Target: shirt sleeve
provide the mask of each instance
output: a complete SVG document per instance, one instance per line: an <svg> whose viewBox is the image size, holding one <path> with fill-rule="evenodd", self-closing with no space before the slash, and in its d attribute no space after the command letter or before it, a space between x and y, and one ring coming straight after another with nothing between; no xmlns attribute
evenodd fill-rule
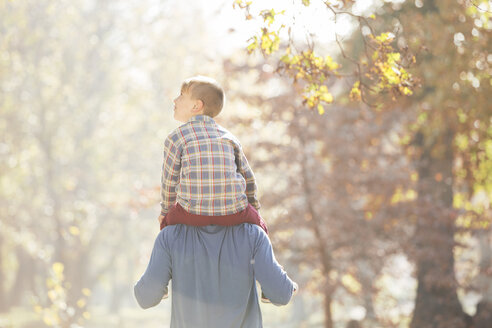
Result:
<svg viewBox="0 0 492 328"><path fill-rule="evenodd" d="M164 148L161 181L161 214L164 215L168 212L170 207L176 202L176 187L179 182L181 165L181 148L176 145L171 136L168 136L165 141Z"/></svg>
<svg viewBox="0 0 492 328"><path fill-rule="evenodd" d="M240 173L244 178L246 182L246 194L249 202L255 209L260 210L260 203L257 196L257 186L254 174L251 168L243 151L241 145L234 148L236 149L236 161L237 167Z"/></svg>
<svg viewBox="0 0 492 328"><path fill-rule="evenodd" d="M168 284L171 278L171 258L168 246L166 246L164 229L158 236L155 242L151 257L147 268L145 272L134 287L134 295L139 305L144 309L156 306L168 292Z"/></svg>
<svg viewBox="0 0 492 328"><path fill-rule="evenodd" d="M271 243L265 232L258 227L258 237L254 249L254 254L253 265L256 279L260 284L264 294L274 305L286 305L290 300L297 285L291 280L275 258Z"/></svg>

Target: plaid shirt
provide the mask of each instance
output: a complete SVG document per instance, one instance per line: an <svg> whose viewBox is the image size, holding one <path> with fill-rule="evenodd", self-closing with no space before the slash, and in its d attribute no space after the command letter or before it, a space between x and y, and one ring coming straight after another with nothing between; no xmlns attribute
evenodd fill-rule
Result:
<svg viewBox="0 0 492 328"><path fill-rule="evenodd" d="M228 131L216 123L211 117L204 115L199 115L193 117L170 134L165 141L161 185L161 212L164 216L176 201L188 212L194 214L212 216L228 215L240 212L246 208L249 202L258 210L260 206L257 196L257 188L254 175L249 165L238 140Z"/></svg>

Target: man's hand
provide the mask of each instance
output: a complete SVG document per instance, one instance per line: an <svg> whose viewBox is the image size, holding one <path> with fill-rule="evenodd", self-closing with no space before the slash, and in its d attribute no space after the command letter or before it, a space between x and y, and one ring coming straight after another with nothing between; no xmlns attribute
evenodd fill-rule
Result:
<svg viewBox="0 0 492 328"><path fill-rule="evenodd" d="M158 221L161 226L162 222L163 221L165 216L164 217L161 213L158 218Z"/></svg>

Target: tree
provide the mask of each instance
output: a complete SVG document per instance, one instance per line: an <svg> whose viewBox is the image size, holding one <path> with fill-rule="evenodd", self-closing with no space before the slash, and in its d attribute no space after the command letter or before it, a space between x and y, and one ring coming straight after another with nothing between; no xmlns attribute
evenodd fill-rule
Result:
<svg viewBox="0 0 492 328"><path fill-rule="evenodd" d="M408 248L417 266L418 288L412 327L465 327L465 316L457 297L457 285L455 276L453 251L457 246L454 239L458 230L489 228L490 222L485 211L491 199L490 178L490 112L487 98L490 93L488 52L490 7L486 2L458 1L422 1L388 4L381 8L379 17L370 23L367 17L351 13L353 1L334 2L326 0L327 16L349 15L358 21L359 31L350 42L344 44L337 38L341 56L356 69L352 75L356 80L350 91L351 100L361 100L377 112L404 108L415 121L406 124L407 135L402 139L408 160L414 163L414 173L409 173L417 179L417 197L413 214L409 214L415 228L415 245ZM333 98L329 92L330 76L339 77L334 71L340 68L327 57L315 55L313 43L304 46L296 44L297 53L291 56L292 46L282 48L281 34L273 32L268 28L275 19L276 11L262 11L260 14L266 25L252 43L249 50L259 48L267 57L279 49L286 53L278 59L280 73L291 78L301 86L300 94L308 107L316 107L320 113L324 112L323 102L330 103ZM485 192L488 196L484 202L473 207L470 202L473 197ZM249 15L250 2L235 1ZM423 87L415 90L413 81L420 81ZM395 102L389 102L385 95L388 91ZM387 30L377 35L376 30ZM311 1L303 1L308 7ZM286 43L291 44L292 40L287 38ZM401 99L400 94L409 96Z"/></svg>
<svg viewBox="0 0 492 328"><path fill-rule="evenodd" d="M32 310L33 300L40 315L53 304L59 307L52 313L65 317L63 324L79 324L90 316L91 306L108 305L101 308L116 316L121 306L134 305L129 288L139 272L158 226L154 220L158 209L158 191L163 141L172 124L172 97L179 89L180 80L190 74L188 70L204 66L214 70L213 60L200 59L190 65L169 65L195 57L195 52L209 42L204 30L192 33L184 29L175 29L176 22L199 21L197 17L176 3L148 1L128 1L117 3L109 1L0 1L0 132L0 278L0 306L3 311ZM200 34L200 43L193 39ZM148 206L152 200L154 211Z"/></svg>
<svg viewBox="0 0 492 328"><path fill-rule="evenodd" d="M404 115L396 111L374 115L369 111L350 106L336 106L323 116L304 109L296 95L296 88L291 86L286 79L260 70L271 63L260 61L255 65L249 66L226 62L225 66L228 78L240 80L242 84L261 86L260 90L270 90L274 95L253 92L247 88L233 93L233 99L240 99L260 108L261 114L237 120L233 126L245 126L244 136L252 126L259 132L244 146L257 175L260 186L265 191L261 198L262 213L272 227L272 239L275 247L288 254L289 261L299 268L298 275L308 277L300 284L314 294L321 294L323 301L322 311L325 316L325 327L334 327L332 308L334 302L343 303L348 302L345 312L349 312L349 304L354 302L366 308L368 321L383 323L383 318L377 318L372 301L376 291L373 283L378 276L385 262L393 255L402 251L398 243L404 243L408 235L403 226L394 225L394 221L410 211L403 201L411 191L401 187L408 184L408 162L401 160L402 151L398 149L398 139L394 137ZM257 69L261 71L255 80L244 79Z"/></svg>

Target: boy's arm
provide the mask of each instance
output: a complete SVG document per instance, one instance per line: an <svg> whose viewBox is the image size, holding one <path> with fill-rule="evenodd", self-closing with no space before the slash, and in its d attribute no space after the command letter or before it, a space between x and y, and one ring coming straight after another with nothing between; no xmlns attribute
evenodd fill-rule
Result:
<svg viewBox="0 0 492 328"><path fill-rule="evenodd" d="M260 204L257 195L257 187L255 177L253 172L251 168L241 147L239 146L235 148L236 150L236 156L237 166L239 171L244 178L246 182L246 194L248 198L248 202L255 208L258 210L260 209Z"/></svg>
<svg viewBox="0 0 492 328"><path fill-rule="evenodd" d="M181 165L181 148L177 146L170 136L168 136L165 141L164 147L163 160L161 183L161 216L165 216L170 208L176 201L176 187L179 181Z"/></svg>
<svg viewBox="0 0 492 328"><path fill-rule="evenodd" d="M255 227L258 233L255 245L253 266L256 280L260 283L262 291L267 298L275 305L286 305L290 300L294 293L298 288L297 284L291 280L275 258L270 240L269 239L264 231Z"/></svg>
<svg viewBox="0 0 492 328"><path fill-rule="evenodd" d="M168 294L168 284L171 277L171 257L165 240L166 236L163 231L158 236L155 242L151 257L147 269L138 282L134 285L134 295L139 305L144 309L155 306L159 304L164 295Z"/></svg>

